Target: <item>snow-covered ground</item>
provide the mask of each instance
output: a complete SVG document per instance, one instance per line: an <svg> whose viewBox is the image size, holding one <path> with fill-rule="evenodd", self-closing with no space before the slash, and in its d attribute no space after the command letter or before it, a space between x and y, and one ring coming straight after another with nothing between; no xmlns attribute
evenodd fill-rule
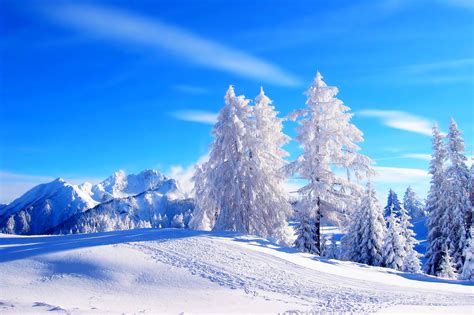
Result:
<svg viewBox="0 0 474 315"><path fill-rule="evenodd" d="M444 280L422 275L414 275L347 262L319 259L307 254L296 253L292 248L278 247L264 239L229 233L213 233L171 229L140 229L92 234L53 236L24 236L0 235L0 313L48 312L77 313L91 312L134 313L182 313L267 312L272 313L296 310L375 312L411 312L472 313L474 309L474 282Z"/></svg>

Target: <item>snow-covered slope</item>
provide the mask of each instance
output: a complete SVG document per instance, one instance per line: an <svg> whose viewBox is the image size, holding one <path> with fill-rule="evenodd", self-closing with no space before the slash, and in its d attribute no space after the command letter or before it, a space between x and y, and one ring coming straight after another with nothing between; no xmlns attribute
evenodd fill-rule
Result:
<svg viewBox="0 0 474 315"><path fill-rule="evenodd" d="M116 206L118 214L122 212L128 199L130 208L136 204L145 204L138 199L134 201L134 197L148 191L153 191L153 202L147 204L148 207L144 207L144 211L150 211L149 207L158 204L158 199L174 200L177 202L186 198L179 188L178 183L173 179L168 178L155 170L146 170L136 175L127 175L121 170L99 184L93 185L87 182L80 185L72 185L59 178L49 183L38 185L8 205L0 208L0 231L19 234L42 234L50 232L56 227L62 224L67 220L78 215L103 203ZM131 211L132 218L135 222L142 220L137 215L143 214L141 211ZM116 203L109 203L117 199Z"/></svg>
<svg viewBox="0 0 474 315"><path fill-rule="evenodd" d="M57 311L72 313L176 313L253 313L260 312L273 313L296 310L301 311L344 311L362 313L385 311L422 312L471 313L474 305L473 282L437 279L429 276L408 274L386 269L333 260L322 260L308 254L297 253L291 248L279 247L264 239L228 233L216 233L171 229L138 229L105 233L56 236L0 236L0 313L16 313Z"/></svg>

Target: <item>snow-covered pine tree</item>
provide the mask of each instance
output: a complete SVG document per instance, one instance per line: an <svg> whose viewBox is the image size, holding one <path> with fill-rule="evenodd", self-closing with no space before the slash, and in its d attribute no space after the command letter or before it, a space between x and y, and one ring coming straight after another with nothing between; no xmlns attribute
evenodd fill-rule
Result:
<svg viewBox="0 0 474 315"><path fill-rule="evenodd" d="M465 163L466 159L464 152L464 142L460 132L455 121L452 119L450 123L448 135L447 134L448 144L447 149L450 163L446 171L447 182L446 187L446 210L442 219L443 224L443 228L442 232L445 236L448 243L448 248L452 256L452 261L457 272L460 273L464 262L463 251L466 244L466 240L467 234L471 225L472 215L472 209L469 197L469 171Z"/></svg>
<svg viewBox="0 0 474 315"><path fill-rule="evenodd" d="M454 279L458 277L458 275L454 266L453 265L450 253L448 248L446 244L444 244L441 253L440 257L441 255L440 263L438 269L436 273L436 276L443 278L452 279Z"/></svg>
<svg viewBox="0 0 474 315"><path fill-rule="evenodd" d="M201 166L197 168L193 178L195 183L195 194L196 206L195 215L190 225L194 229L203 229L208 230L214 228L218 217L222 214L220 229L224 221L228 221L230 215L234 213L241 205L242 196L241 192L243 164L247 153L246 146L243 142L246 126L250 111L247 100L242 96L237 98L231 85L224 96L225 104L219 113L217 122L212 131L214 140L210 148L209 159ZM244 223L241 218L236 218L231 229L238 230L245 230Z"/></svg>
<svg viewBox="0 0 474 315"><path fill-rule="evenodd" d="M320 73L318 72L312 84L306 93L308 97L305 109L298 111L298 115L302 116L297 129L297 139L304 152L293 162L288 167L289 173L296 174L309 182L298 191L302 197L300 205L300 220L307 223L313 221L316 229L298 229L297 234L299 239L298 244L315 244L305 250L317 254L320 250L320 224L322 204L330 205L332 209L343 208L345 203L353 202L350 191L357 189L355 184L349 180L352 172L359 180L371 172L370 159L358 153L360 148L355 143L363 141L362 132L349 122L352 115L342 101L336 98L338 91L336 87L329 86L323 81ZM333 168L340 168L346 171L347 179L337 176ZM300 241L306 237L312 238L309 240ZM299 234L302 230L305 234Z"/></svg>
<svg viewBox="0 0 474 315"><path fill-rule="evenodd" d="M465 258L463 267L462 269L461 278L467 280L474 280L474 242L473 238L474 228L472 225L466 241L466 245L464 249L464 258Z"/></svg>
<svg viewBox="0 0 474 315"><path fill-rule="evenodd" d="M246 195L243 202L249 210L246 219L248 228L245 232L265 237L273 237L280 241L286 243L289 235L287 217L291 214L292 209L283 186L285 175L283 168L287 163L284 159L289 154L281 148L291 139L282 132L283 126L282 119L277 117L278 113L272 105L272 101L264 94L262 87L259 94L255 100L255 106L251 107L251 118L245 134L248 152L246 167L247 177L244 188Z"/></svg>
<svg viewBox="0 0 474 315"><path fill-rule="evenodd" d="M401 229L396 217L395 216L395 212L391 212L389 216L386 221L387 226L387 230L384 237L382 250L383 260L383 266L397 270L402 270L403 266L403 262L406 255Z"/></svg>
<svg viewBox="0 0 474 315"><path fill-rule="evenodd" d="M428 215L427 225L428 229L428 245L426 253L427 261L425 267L426 274L436 275L441 261L441 254L446 237L442 233L442 221L446 208L444 193L445 183L445 162L447 153L443 142L443 138L436 123L433 127L432 149L433 149L429 172L432 176L431 180L431 184L426 203L426 211Z"/></svg>
<svg viewBox="0 0 474 315"><path fill-rule="evenodd" d="M344 237L350 241L344 242L351 247L345 249L350 253L347 257L353 261L375 266L381 266L383 263L382 246L386 231L385 221L383 217L382 210L377 199L375 191L369 181L365 194L362 199L360 209L356 212L356 216L353 220L354 224L350 229L350 234Z"/></svg>
<svg viewBox="0 0 474 315"><path fill-rule="evenodd" d="M281 147L290 140L282 131L282 120L278 118L270 99L264 95L263 88L256 99L256 104L253 108L248 105L249 101L242 96L237 97L230 86L225 98L225 105L219 114L218 121L214 127L213 132L215 139L211 147L208 161L196 170L194 178L195 183L196 211L190 225L194 229L207 229L236 231L258 235L264 237L273 237L285 243L287 235L287 217L292 210L282 185L284 178L282 168L285 164L283 158L288 154Z"/></svg>
<svg viewBox="0 0 474 315"><path fill-rule="evenodd" d="M410 185L406 190L403 200L403 207L407 210L409 215L412 219L413 220L417 220L426 216L424 204L420 201L416 194L414 190L413 190Z"/></svg>
<svg viewBox="0 0 474 315"><path fill-rule="evenodd" d="M397 218L400 214L400 211L401 207L397 194L391 189L390 188L387 199L387 204L384 209L384 218L388 218L393 212Z"/></svg>
<svg viewBox="0 0 474 315"><path fill-rule="evenodd" d="M316 243L314 237L316 233L315 229L316 229L313 219L306 215L302 215L298 214L298 222L295 230L297 237L294 243L294 245L299 251L303 252L314 253L318 253L319 249L316 247Z"/></svg>
<svg viewBox="0 0 474 315"><path fill-rule="evenodd" d="M411 218L408 213L408 210L403 207L400 210L400 215L399 220L400 226L400 230L404 248L405 256L403 262L402 270L404 271L416 273L420 271L420 254L415 250L415 246L418 242L415 237L416 235L413 229L413 225L411 222Z"/></svg>

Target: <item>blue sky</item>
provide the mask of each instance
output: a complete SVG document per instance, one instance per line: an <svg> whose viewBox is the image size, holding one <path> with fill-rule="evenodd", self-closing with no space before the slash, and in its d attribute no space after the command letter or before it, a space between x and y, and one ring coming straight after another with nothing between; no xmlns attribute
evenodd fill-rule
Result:
<svg viewBox="0 0 474 315"><path fill-rule="evenodd" d="M262 84L282 116L305 105L304 92L319 69L328 83L340 87L339 97L355 112L353 121L364 133L363 152L375 160L379 173L376 185L381 195L391 186L401 194L407 185L413 185L420 194L425 194L429 179L426 174L430 144L429 128L434 120L446 131L449 118L454 117L464 132L468 156L474 149L474 4L470 1L298 1L141 1L132 3L128 1L1 1L0 6L0 202L7 202L35 184L60 176L75 183L101 180L120 168L132 174L146 168L157 168L166 173L185 177L195 162L206 153L211 140L212 117L223 104L223 96L229 84L234 84L237 93L254 99ZM294 136L294 123L285 123L285 132ZM294 158L298 151L296 143L291 143L287 148Z"/></svg>

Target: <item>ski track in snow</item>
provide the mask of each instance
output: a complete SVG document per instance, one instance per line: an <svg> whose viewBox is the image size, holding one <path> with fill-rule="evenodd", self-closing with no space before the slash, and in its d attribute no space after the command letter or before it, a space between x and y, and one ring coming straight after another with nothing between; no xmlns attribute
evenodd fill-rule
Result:
<svg viewBox="0 0 474 315"><path fill-rule="evenodd" d="M149 254L156 261L180 268L184 268L193 274L232 289L240 289L251 295L260 297L268 300L272 299L268 292L276 293L282 297L276 300L283 301L288 297L298 300L303 309L312 309L316 311L369 312L375 312L383 308L399 304L406 305L447 305L466 304L466 296L412 289L406 293L399 292L396 287L382 286L375 283L354 280L321 272L295 264L283 259L258 252L244 251L237 245L233 245L216 239L199 237L160 242L138 243L132 243L128 245Z"/></svg>

